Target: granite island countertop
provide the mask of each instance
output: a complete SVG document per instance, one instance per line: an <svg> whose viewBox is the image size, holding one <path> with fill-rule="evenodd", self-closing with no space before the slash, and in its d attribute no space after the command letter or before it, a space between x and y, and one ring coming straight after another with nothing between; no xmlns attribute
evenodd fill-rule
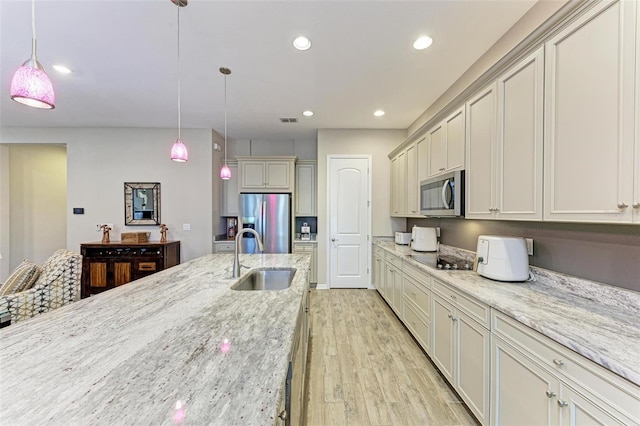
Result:
<svg viewBox="0 0 640 426"><path fill-rule="evenodd" d="M289 289L277 291L236 291L229 288L239 280L230 278L233 256L229 254L216 254L202 257L0 330L0 424L174 424L174 417L185 415L185 424L256 425L274 425L280 401L284 398L284 385L296 324L307 280L310 258L303 254L271 255L241 255L241 263L250 267L292 267L298 270ZM231 348L226 353L221 349L226 338Z"/></svg>
<svg viewBox="0 0 640 426"><path fill-rule="evenodd" d="M374 238L373 244L392 254L402 257L404 261L418 268L487 304L581 355L639 386L640 380L640 294L632 291L556 273L539 268L530 267L537 280L517 283L500 282L485 278L474 272L438 270L415 261L408 255L415 253L410 247L398 245L384 238Z"/></svg>

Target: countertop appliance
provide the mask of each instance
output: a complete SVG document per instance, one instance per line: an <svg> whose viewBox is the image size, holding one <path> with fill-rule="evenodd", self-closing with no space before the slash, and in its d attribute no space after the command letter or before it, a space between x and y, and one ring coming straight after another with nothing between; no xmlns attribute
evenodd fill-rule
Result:
<svg viewBox="0 0 640 426"><path fill-rule="evenodd" d="M437 233L436 228L426 227L422 227L414 226L412 229L411 247L413 250L422 252L429 251L437 251L438 246L437 237Z"/></svg>
<svg viewBox="0 0 640 426"><path fill-rule="evenodd" d="M463 170L459 170L443 174L427 180L420 182L420 214L427 216L437 217L448 216L464 216L464 203L465 191L464 184L465 174Z"/></svg>
<svg viewBox="0 0 640 426"><path fill-rule="evenodd" d="M254 228L260 236L264 246L264 253L291 253L291 194L287 193L281 194L243 193L240 196L240 218L242 228ZM259 253L255 239L251 234L246 233L242 236L241 253Z"/></svg>
<svg viewBox="0 0 640 426"><path fill-rule="evenodd" d="M526 242L524 238L518 237L488 236L478 236L476 260L477 264L477 272L481 275L488 278L500 281L526 281L529 277L529 266Z"/></svg>
<svg viewBox="0 0 640 426"><path fill-rule="evenodd" d="M310 232L310 226L306 222L302 224L300 233L301 239L301 240L308 241L310 240L311 233Z"/></svg>
<svg viewBox="0 0 640 426"><path fill-rule="evenodd" d="M411 241L412 235L412 233L399 232L395 232L395 243L401 245L409 245Z"/></svg>

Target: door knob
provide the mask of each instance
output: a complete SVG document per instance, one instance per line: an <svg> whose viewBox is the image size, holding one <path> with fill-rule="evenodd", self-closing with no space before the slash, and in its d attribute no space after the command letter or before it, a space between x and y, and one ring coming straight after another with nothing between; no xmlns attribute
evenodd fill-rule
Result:
<svg viewBox="0 0 640 426"><path fill-rule="evenodd" d="M336 241L336 238L331 238L331 241L334 242Z"/></svg>

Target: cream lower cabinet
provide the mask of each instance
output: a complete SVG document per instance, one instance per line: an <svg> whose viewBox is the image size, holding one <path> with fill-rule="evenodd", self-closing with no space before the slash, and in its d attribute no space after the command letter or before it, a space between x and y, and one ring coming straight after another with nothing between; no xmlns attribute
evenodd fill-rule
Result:
<svg viewBox="0 0 640 426"><path fill-rule="evenodd" d="M385 275L385 257L384 250L374 245L373 250L372 273L372 283L380 295L384 297Z"/></svg>
<svg viewBox="0 0 640 426"><path fill-rule="evenodd" d="M317 243L301 242L293 242L293 253L302 253L309 254L311 257L310 269L309 274L309 281L312 283L317 283Z"/></svg>
<svg viewBox="0 0 640 426"><path fill-rule="evenodd" d="M640 421L640 388L556 343L501 313L493 309L492 316L492 369L491 424L496 425L638 425Z"/></svg>
<svg viewBox="0 0 640 426"><path fill-rule="evenodd" d="M483 426L489 423L490 373L490 332L488 328L489 307L454 290L445 283L432 278L433 294L431 325L432 332L431 351L431 358L444 376L448 380Z"/></svg>
<svg viewBox="0 0 640 426"><path fill-rule="evenodd" d="M634 88L640 85L634 68L640 40L635 40L635 25L638 1L598 1L592 8L555 35L545 44L545 160L544 220L563 221L627 223L640 223L640 161L639 134L634 135L634 122L638 123L639 105L634 108Z"/></svg>
<svg viewBox="0 0 640 426"><path fill-rule="evenodd" d="M431 307L432 293L430 287L430 276L410 265L404 262L403 269L403 321L405 325L427 354L431 355Z"/></svg>
<svg viewBox="0 0 640 426"><path fill-rule="evenodd" d="M385 256L385 287L384 296L387 302L394 312L402 319L402 259L394 255L387 253Z"/></svg>

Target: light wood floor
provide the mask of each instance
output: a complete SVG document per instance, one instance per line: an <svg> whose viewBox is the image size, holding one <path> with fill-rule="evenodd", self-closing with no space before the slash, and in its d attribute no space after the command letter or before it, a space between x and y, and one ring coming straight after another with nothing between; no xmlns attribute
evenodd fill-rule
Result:
<svg viewBox="0 0 640 426"><path fill-rule="evenodd" d="M405 426L450 425L476 425L476 421L467 411L457 396L444 381L415 341L375 290L311 290L311 322L310 351L307 392L307 426L337 425L401 425Z"/></svg>

